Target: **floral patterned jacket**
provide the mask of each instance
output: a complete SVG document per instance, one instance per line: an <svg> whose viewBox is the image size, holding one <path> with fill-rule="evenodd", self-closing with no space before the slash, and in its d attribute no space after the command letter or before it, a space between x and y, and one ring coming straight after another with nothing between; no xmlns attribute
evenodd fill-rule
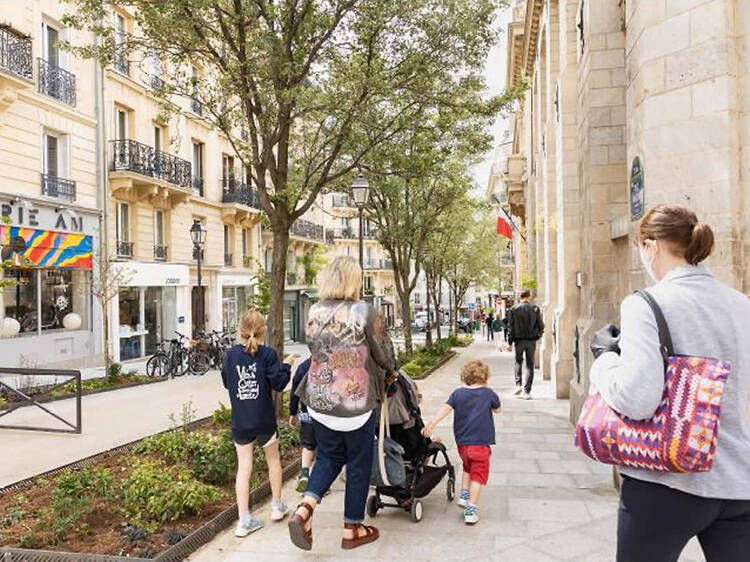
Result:
<svg viewBox="0 0 750 562"><path fill-rule="evenodd" d="M301 381L297 389L297 394L304 404L316 412L341 417L354 417L376 409L383 396L386 376L398 368L393 345L386 332L383 320L369 303L362 301L329 300L317 303L310 308L306 332L307 339L312 355L310 368L306 380Z"/></svg>

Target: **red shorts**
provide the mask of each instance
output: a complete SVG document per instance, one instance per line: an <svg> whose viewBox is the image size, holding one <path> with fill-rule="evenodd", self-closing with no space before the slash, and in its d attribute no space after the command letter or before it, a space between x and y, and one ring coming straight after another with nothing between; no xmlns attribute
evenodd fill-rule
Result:
<svg viewBox="0 0 750 562"><path fill-rule="evenodd" d="M458 450L463 466L463 472L469 473L471 481L479 482L482 485L486 485L488 480L489 469L491 450L489 445L459 445Z"/></svg>

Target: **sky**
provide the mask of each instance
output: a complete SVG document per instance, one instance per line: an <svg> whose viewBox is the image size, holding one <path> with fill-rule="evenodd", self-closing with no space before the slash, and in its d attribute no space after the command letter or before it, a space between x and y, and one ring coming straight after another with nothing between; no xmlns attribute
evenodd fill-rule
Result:
<svg viewBox="0 0 750 562"><path fill-rule="evenodd" d="M512 8L504 8L498 15L496 24L502 32L498 42L490 51L485 66L484 72L488 88L488 95L496 95L501 93L505 87L506 77L506 64L507 26L512 16ZM481 162L474 167L472 171L476 182L483 194L488 182L493 159L494 149L501 141L508 126L507 119L498 118L491 130L495 139L493 143L493 150L489 151Z"/></svg>

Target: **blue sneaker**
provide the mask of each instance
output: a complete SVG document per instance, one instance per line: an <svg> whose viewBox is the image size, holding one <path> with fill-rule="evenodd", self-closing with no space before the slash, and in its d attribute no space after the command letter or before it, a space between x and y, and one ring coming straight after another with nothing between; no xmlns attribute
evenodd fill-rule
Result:
<svg viewBox="0 0 750 562"><path fill-rule="evenodd" d="M238 523L235 532L235 536L240 538L245 537L250 534L262 528L265 524L261 520L251 516L248 522L238 521Z"/></svg>
<svg viewBox="0 0 750 562"><path fill-rule="evenodd" d="M478 510L476 506L472 505L468 505L464 511L464 520L466 524L470 525L474 525L479 521Z"/></svg>
<svg viewBox="0 0 750 562"><path fill-rule="evenodd" d="M470 496L469 494L469 490L463 489L460 492L457 504L460 508L466 508L468 505Z"/></svg>

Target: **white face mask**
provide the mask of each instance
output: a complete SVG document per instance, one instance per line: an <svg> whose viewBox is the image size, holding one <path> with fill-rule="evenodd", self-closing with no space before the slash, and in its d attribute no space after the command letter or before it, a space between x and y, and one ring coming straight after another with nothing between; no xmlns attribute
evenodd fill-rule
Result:
<svg viewBox="0 0 750 562"><path fill-rule="evenodd" d="M653 267L653 263L655 258L649 258L645 250L645 246L639 246L639 252L640 260L646 272L653 282L657 282L659 281L656 275Z"/></svg>

